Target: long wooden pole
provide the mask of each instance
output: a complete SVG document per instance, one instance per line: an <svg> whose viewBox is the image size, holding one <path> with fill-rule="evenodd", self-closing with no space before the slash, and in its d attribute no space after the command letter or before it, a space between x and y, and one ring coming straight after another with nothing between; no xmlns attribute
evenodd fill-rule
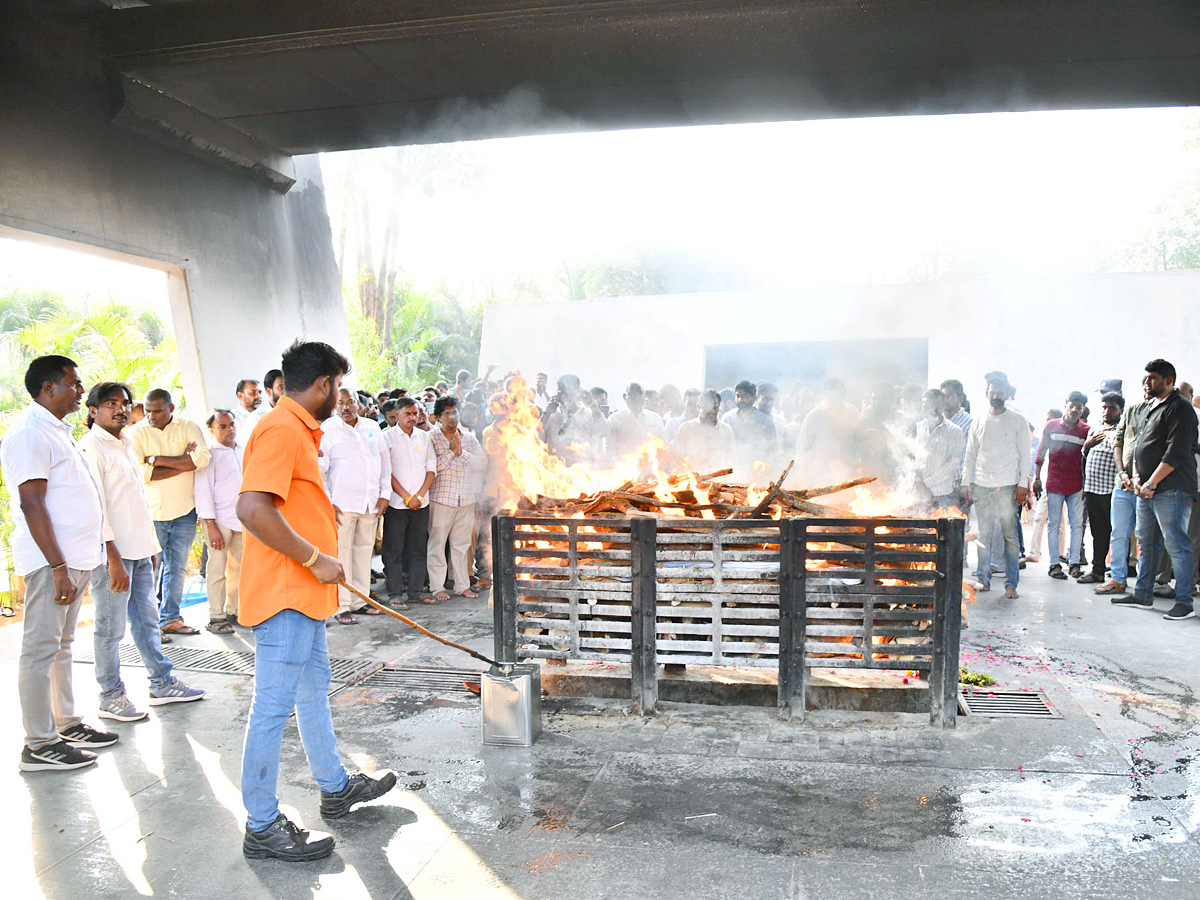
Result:
<svg viewBox="0 0 1200 900"><path fill-rule="evenodd" d="M490 658L468 647L445 638L427 629L415 621L379 603L348 583L343 583L342 586L371 606L402 621L427 636L443 644L465 652L477 659L499 669L501 668L501 664Z"/></svg>

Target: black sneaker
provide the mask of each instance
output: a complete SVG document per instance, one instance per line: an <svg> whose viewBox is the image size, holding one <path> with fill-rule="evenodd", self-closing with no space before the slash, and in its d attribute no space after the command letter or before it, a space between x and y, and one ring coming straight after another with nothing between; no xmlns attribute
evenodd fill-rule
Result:
<svg viewBox="0 0 1200 900"><path fill-rule="evenodd" d="M1156 584L1152 592L1155 597L1164 598L1175 598L1176 591L1174 587L1168 583L1169 584Z"/></svg>
<svg viewBox="0 0 1200 900"><path fill-rule="evenodd" d="M1123 606L1128 606L1144 608L1153 608L1153 598L1138 598L1133 595L1126 595L1126 596L1111 598L1110 603L1114 605Z"/></svg>
<svg viewBox="0 0 1200 900"><path fill-rule="evenodd" d="M83 768L96 764L97 754L73 747L65 741L34 749L25 746L22 751L19 766L20 771L36 771L65 770Z"/></svg>
<svg viewBox="0 0 1200 900"><path fill-rule="evenodd" d="M99 731L84 723L80 723L60 732L60 737L74 748L89 749L96 749L110 746L118 742L119 738L118 734Z"/></svg>
<svg viewBox="0 0 1200 900"><path fill-rule="evenodd" d="M1196 617L1192 606L1177 603L1162 617L1167 620L1180 621Z"/></svg>
<svg viewBox="0 0 1200 900"><path fill-rule="evenodd" d="M1063 571L1061 565L1056 563L1049 568L1049 576L1056 579L1065 580L1068 576Z"/></svg>
<svg viewBox="0 0 1200 900"><path fill-rule="evenodd" d="M273 858L291 862L313 861L325 858L333 851L335 843L333 837L326 833L302 829L280 814L268 828L260 832L253 832L246 828L243 843L243 853L246 858L255 859Z"/></svg>
<svg viewBox="0 0 1200 900"><path fill-rule="evenodd" d="M1081 564L1075 564L1070 566L1068 572L1070 577L1077 579L1082 576L1082 571Z"/></svg>
<svg viewBox="0 0 1200 900"><path fill-rule="evenodd" d="M373 800L385 794L396 785L396 774L387 771L381 778L374 779L364 773L358 773L350 776L347 786L339 792L332 793L321 791L320 816L329 819L336 819L346 815L354 804Z"/></svg>

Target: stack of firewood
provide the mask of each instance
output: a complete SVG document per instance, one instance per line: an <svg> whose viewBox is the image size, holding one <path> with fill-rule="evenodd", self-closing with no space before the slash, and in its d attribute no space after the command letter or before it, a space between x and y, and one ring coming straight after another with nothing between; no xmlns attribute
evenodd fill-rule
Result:
<svg viewBox="0 0 1200 900"><path fill-rule="evenodd" d="M790 461L779 477L769 485L765 496L758 502L750 503L748 486L719 480L731 474L732 470L726 469L704 475L696 475L694 482L688 476L672 476L668 481L667 500L660 494L660 483L628 481L614 489L571 498L558 498L538 495L535 500L522 499L518 505L518 514L558 517L570 517L580 513L587 517L625 517L641 515L666 516L665 509L678 509L686 516L699 517L708 510L717 518L772 518L799 516L854 518L855 514L846 510L811 502L812 498L832 494L875 481L875 477L862 477L836 484L791 491L782 487L793 465ZM689 485L693 483L707 493L708 502L703 502Z"/></svg>

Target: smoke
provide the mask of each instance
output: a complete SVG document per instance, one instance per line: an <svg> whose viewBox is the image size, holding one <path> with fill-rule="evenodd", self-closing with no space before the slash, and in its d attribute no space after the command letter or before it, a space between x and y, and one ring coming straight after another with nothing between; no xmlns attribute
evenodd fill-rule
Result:
<svg viewBox="0 0 1200 900"><path fill-rule="evenodd" d="M456 98L440 101L431 114L414 113L404 129L405 143L412 144L448 143L540 134L569 133L595 130L588 122L551 107L538 90L530 86L520 86L497 98L492 99L470 98Z"/></svg>

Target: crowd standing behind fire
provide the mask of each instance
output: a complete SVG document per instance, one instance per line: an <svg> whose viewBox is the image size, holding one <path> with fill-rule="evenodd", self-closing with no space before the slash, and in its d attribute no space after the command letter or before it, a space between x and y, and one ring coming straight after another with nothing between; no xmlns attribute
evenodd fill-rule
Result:
<svg viewBox="0 0 1200 900"><path fill-rule="evenodd" d="M627 384L611 408L606 386L584 387L577 375L536 373L531 387L519 371L498 378L459 371L454 382L370 392L340 384L350 365L328 345L297 342L264 378L238 380L230 406L214 409L201 426L177 415L170 393L153 389L137 402L126 385L99 381L87 396L87 434L77 443L65 418L78 409L86 387L73 361L56 355L32 361L25 378L32 402L0 444L4 477L13 493L13 562L27 586L19 687L26 737L19 766L26 770L72 769L95 763L94 749L116 743L119 736L86 726L73 710L69 651L80 599L88 584L97 608L95 638L101 717L130 723L147 717L126 696L116 648L128 622L151 679L151 705L194 701L205 693L176 679L161 644L197 633L179 614L186 563L198 526L204 543L210 632L232 636L238 623L255 626L257 640L295 640L264 630L286 611L347 626L379 613L343 585L369 595L375 573L386 587L371 599L399 608L476 597L490 576L489 520L494 513L553 486L581 493L682 470L702 474L731 469L733 479L765 486L791 464L787 485L831 485L859 475L875 476L875 507L855 512L969 515L976 542L975 592L989 592L993 575L1003 575L1006 597L1016 598L1021 569L1047 555L1050 577L1076 580L1120 606L1152 608L1155 596L1173 599L1167 621L1191 619L1200 527L1197 503L1198 415L1191 389L1162 358L1147 363L1138 397L1125 398L1121 379L1104 379L1093 397L1065 385L1063 406L1036 423L1014 408L1015 389L1004 372L989 372L977 389L984 409L972 412L966 387L953 378L933 387L879 383L855 399L840 378L788 386L745 380L720 390ZM243 783L255 798L245 852L297 859L318 851L273 806L271 785ZM329 604L309 598L279 612L240 589L264 577L263 548L282 575L331 591ZM329 733L322 805L337 814L392 785L342 770ZM292 513L305 502L330 509L330 534ZM274 697L260 701L266 717L288 705ZM286 478L267 466L268 458L288 461ZM273 749L256 746L272 774ZM1028 547L1021 523L1023 511L1032 522ZM377 550L384 572L370 570ZM1091 569L1083 537L1090 530Z"/></svg>

